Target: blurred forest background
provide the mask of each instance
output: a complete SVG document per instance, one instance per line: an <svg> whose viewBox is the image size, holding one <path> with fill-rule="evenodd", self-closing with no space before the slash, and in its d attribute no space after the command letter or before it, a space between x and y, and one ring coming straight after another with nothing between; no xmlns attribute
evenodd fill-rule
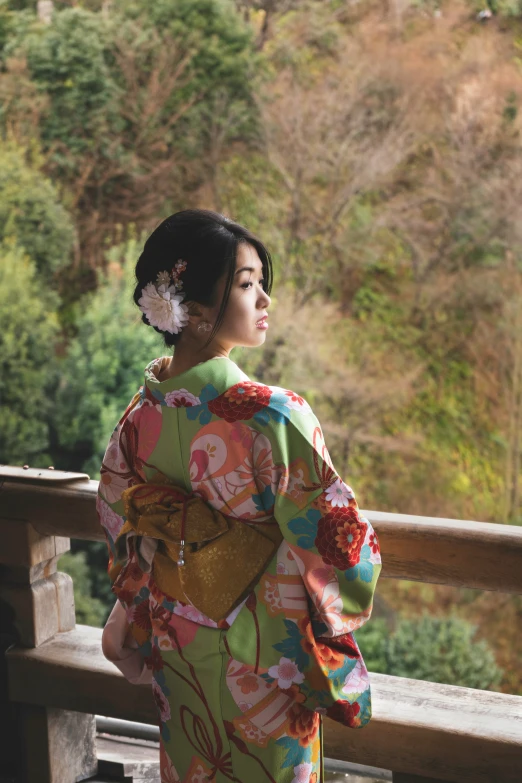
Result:
<svg viewBox="0 0 522 783"><path fill-rule="evenodd" d="M263 349L235 351L232 357L253 379L298 390L318 413L336 469L355 489L361 508L522 525L521 485L522 413L522 0L363 0L99 0L40 2L0 0L0 462L88 472L95 479L110 432L141 381L144 365L165 351L158 335L142 326L130 296L133 267L146 235L168 214L191 206L217 209L250 227L272 250L276 267L270 332ZM356 634L370 670L522 694L521 597L381 579L373 620ZM78 621L101 625L110 609L105 546L76 542L60 564L75 578Z"/></svg>

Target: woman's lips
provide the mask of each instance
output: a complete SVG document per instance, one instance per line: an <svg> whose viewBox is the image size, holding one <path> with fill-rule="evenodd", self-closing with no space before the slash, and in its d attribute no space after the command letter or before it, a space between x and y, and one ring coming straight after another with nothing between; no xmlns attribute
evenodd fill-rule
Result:
<svg viewBox="0 0 522 783"><path fill-rule="evenodd" d="M268 329L268 322L267 317L266 317L257 322L256 325L258 329Z"/></svg>

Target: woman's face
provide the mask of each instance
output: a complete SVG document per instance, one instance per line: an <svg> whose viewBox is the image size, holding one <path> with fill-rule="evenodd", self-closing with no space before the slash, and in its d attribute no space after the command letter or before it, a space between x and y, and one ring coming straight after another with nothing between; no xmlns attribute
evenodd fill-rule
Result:
<svg viewBox="0 0 522 783"><path fill-rule="evenodd" d="M267 313L271 300L267 293L263 290L263 271L261 261L255 248L248 243L241 243L238 248L235 274L223 321L211 344L228 351L236 346L255 347L263 344L266 338L267 327L260 328L258 323ZM207 309L207 320L215 326L225 288L225 279L218 282L217 306Z"/></svg>

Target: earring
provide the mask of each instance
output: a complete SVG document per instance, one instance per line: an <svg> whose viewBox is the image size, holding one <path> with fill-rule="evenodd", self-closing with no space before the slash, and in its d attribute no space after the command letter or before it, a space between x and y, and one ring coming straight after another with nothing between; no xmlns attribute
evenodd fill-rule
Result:
<svg viewBox="0 0 522 783"><path fill-rule="evenodd" d="M204 331L206 332L211 330L212 329L212 325L208 322L202 321L198 326L198 331Z"/></svg>

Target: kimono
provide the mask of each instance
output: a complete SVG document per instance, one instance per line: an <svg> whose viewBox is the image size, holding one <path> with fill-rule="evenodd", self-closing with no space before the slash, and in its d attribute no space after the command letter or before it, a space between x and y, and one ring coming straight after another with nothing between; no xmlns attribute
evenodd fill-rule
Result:
<svg viewBox="0 0 522 783"><path fill-rule="evenodd" d="M109 546L109 569L118 601L124 609L137 653L150 672L160 728L161 782L323 783L322 718L324 714L350 728L363 728L371 719L371 691L368 673L353 633L369 620L381 562L378 539L369 521L360 512L353 492L333 467L318 419L305 399L291 390L250 380L230 357L215 357L163 382L157 378L170 359L164 356L146 367L144 383L130 403L111 436L101 468L97 509ZM212 508L249 526L276 521L280 540L256 583L228 615L218 621L203 614L194 604L169 595L154 576L154 561L161 549L142 545L142 555L130 537L124 549L115 542L126 521L122 493L135 485L154 481L159 474L203 500ZM135 667L133 682L144 681ZM223 568L223 586L227 578L227 568Z"/></svg>

